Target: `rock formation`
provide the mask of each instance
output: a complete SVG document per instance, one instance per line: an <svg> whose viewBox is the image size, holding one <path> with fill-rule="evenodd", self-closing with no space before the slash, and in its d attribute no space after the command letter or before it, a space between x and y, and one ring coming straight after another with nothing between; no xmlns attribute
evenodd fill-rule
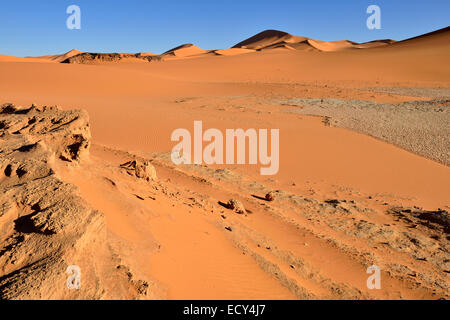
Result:
<svg viewBox="0 0 450 320"><path fill-rule="evenodd" d="M90 132L87 113L79 110L71 111L63 111L55 107L41 107L19 108L11 104L0 106L0 299L99 299L103 298L130 299L139 298L146 294L149 284L143 281L133 279L132 274L121 263L120 257L109 249L104 216L101 212L92 209L80 195L76 187L60 180L53 170L54 162L62 160L75 166L89 157ZM66 283L71 274L65 274L69 266L79 266L82 275L81 290L69 289Z"/></svg>

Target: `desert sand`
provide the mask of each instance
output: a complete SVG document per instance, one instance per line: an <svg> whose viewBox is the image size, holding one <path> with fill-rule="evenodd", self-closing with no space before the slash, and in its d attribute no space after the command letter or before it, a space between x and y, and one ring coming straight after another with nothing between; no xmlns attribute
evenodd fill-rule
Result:
<svg viewBox="0 0 450 320"><path fill-rule="evenodd" d="M189 43L158 55L150 53L84 53L73 49L65 54L23 58L0 56L0 89L3 106L0 110L0 237L0 297L10 299L432 299L449 298L449 200L450 180L449 157L450 27L436 32L403 41L382 40L361 44L346 40L325 42L269 29L228 49L206 50ZM280 130L280 170L275 176L261 176L257 165L174 165L169 158L173 145L169 135L177 128L193 129L194 120L202 120L204 128L276 128ZM68 290L65 284L68 265L79 265L83 273L82 290ZM373 264L381 268L382 290L368 290L366 269ZM239 213L227 207L229 199L236 199L245 209Z"/></svg>

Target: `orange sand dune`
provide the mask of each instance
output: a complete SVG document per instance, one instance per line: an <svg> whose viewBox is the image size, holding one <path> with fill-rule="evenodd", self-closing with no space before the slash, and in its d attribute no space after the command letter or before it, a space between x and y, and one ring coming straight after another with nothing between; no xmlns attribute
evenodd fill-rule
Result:
<svg viewBox="0 0 450 320"><path fill-rule="evenodd" d="M254 50L241 48L231 48L229 49L221 49L210 51L213 53L219 55L227 56L234 55L249 53L254 52Z"/></svg>
<svg viewBox="0 0 450 320"><path fill-rule="evenodd" d="M353 42L351 42L347 40L337 41L330 41L330 42L314 40L309 38L308 43L315 48L321 51L329 52L330 51L337 51L352 48L356 44Z"/></svg>
<svg viewBox="0 0 450 320"><path fill-rule="evenodd" d="M435 47L450 46L450 26L442 29L422 35L401 41L397 42L394 47L408 47L412 46L423 47L430 46L430 50L434 49Z"/></svg>
<svg viewBox="0 0 450 320"><path fill-rule="evenodd" d="M184 44L182 45L167 51L160 56L165 57L169 57L186 58L184 57L194 56L206 53L209 51L200 48L192 44Z"/></svg>
<svg viewBox="0 0 450 320"><path fill-rule="evenodd" d="M274 30L266 30L235 45L233 48L261 49L272 46L276 44L284 42L289 43L297 43L309 39L304 37L299 37L293 36L285 32Z"/></svg>
<svg viewBox="0 0 450 320"><path fill-rule="evenodd" d="M359 44L357 44L353 47L361 49L371 48L380 47L392 44L396 42L395 40L387 39L383 40L376 40Z"/></svg>
<svg viewBox="0 0 450 320"><path fill-rule="evenodd" d="M143 56L156 56L156 54L149 52L141 52L140 55Z"/></svg>
<svg viewBox="0 0 450 320"><path fill-rule="evenodd" d="M78 54L82 53L83 52L76 49L73 49L68 52L63 54L57 55L49 55L45 56L37 57L36 58L53 61L56 62L61 62L65 60Z"/></svg>
<svg viewBox="0 0 450 320"><path fill-rule="evenodd" d="M361 44L347 40L333 41L326 41L316 40L305 37L294 36L285 32L274 30L266 30L235 45L233 48L245 48L259 50L276 49L292 49L292 48L300 50L317 50L325 52L331 52L349 49L361 49L378 47L393 43L393 40L378 40Z"/></svg>
<svg viewBox="0 0 450 320"><path fill-rule="evenodd" d="M310 45L310 44L307 40L296 43L292 43L284 41L278 42L275 43L267 46L262 49L260 49L264 51L277 49L278 51L285 50L291 50L312 51L317 51L315 50L317 49Z"/></svg>
<svg viewBox="0 0 450 320"><path fill-rule="evenodd" d="M51 62L50 60L37 58L29 57L19 57L3 55L0 55L0 62Z"/></svg>

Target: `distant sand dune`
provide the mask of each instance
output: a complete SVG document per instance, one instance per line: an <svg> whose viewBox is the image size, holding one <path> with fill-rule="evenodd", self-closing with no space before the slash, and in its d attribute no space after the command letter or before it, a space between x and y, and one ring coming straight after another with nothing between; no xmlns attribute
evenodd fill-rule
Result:
<svg viewBox="0 0 450 320"><path fill-rule="evenodd" d="M244 48L257 50L276 49L274 48L281 49L314 50L329 52L351 49L361 49L378 47L393 43L393 40L378 40L360 44L349 40L327 41L316 40L305 37L294 36L285 32L274 30L266 30L235 45L233 48Z"/></svg>
<svg viewBox="0 0 450 320"><path fill-rule="evenodd" d="M45 59L36 58L28 57L19 57L4 55L0 55L0 62L52 62L52 61Z"/></svg>
<svg viewBox="0 0 450 320"><path fill-rule="evenodd" d="M84 52L74 49L73 49L68 52L64 54L56 55L50 55L38 57L37 58L53 61L57 62L61 62L67 59L82 53Z"/></svg>
<svg viewBox="0 0 450 320"><path fill-rule="evenodd" d="M222 55L226 56L243 54L248 53L255 52L255 50L242 48L231 48L229 49L224 49L212 50L211 52L216 54L218 55Z"/></svg>
<svg viewBox="0 0 450 320"><path fill-rule="evenodd" d="M415 45L446 46L450 46L450 26L445 28L441 29L422 35L397 42L394 47L399 47L404 46Z"/></svg>
<svg viewBox="0 0 450 320"><path fill-rule="evenodd" d="M198 55L204 54L208 52L209 51L200 48L192 44L184 44L182 45L167 51L160 56L165 57L174 57L181 58Z"/></svg>
<svg viewBox="0 0 450 320"><path fill-rule="evenodd" d="M308 43L315 48L321 51L337 51L354 48L355 43L347 40L335 41L328 42L326 41L321 41L310 39L309 38Z"/></svg>

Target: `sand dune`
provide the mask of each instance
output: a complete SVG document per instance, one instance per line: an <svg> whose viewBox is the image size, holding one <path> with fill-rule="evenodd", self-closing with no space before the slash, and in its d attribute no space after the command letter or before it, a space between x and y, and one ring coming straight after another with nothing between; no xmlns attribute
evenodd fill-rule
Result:
<svg viewBox="0 0 450 320"><path fill-rule="evenodd" d="M376 40L359 44L356 44L354 47L362 49L373 48L377 47L381 47L385 46L390 45L396 42L397 41L389 39L386 39L382 40Z"/></svg>
<svg viewBox="0 0 450 320"><path fill-rule="evenodd" d="M391 48L400 48L411 49L415 48L423 50L428 50L432 51L438 48L448 48L450 45L450 27L442 29L419 36L404 40L396 43L391 46Z"/></svg>
<svg viewBox="0 0 450 320"><path fill-rule="evenodd" d="M16 57L10 56L0 55L0 61L19 62L53 62L58 63L82 53L81 51L74 49L67 52L63 54L51 55L50 55L35 57Z"/></svg>
<svg viewBox="0 0 450 320"><path fill-rule="evenodd" d="M274 30L266 30L235 45L233 48L245 48L257 50L276 49L274 48L305 50L316 50L326 52L331 52L349 49L358 49L373 48L393 43L396 41L390 40L377 40L361 44L347 40L335 41L324 41L311 39L306 37L294 36L285 32Z"/></svg>
<svg viewBox="0 0 450 320"><path fill-rule="evenodd" d="M283 41L274 43L263 48L262 50L266 51L267 50L272 50L277 49L278 51L289 50L311 51L316 51L316 48L315 48L308 43L308 40L307 40L296 43L290 43Z"/></svg>
<svg viewBox="0 0 450 320"><path fill-rule="evenodd" d="M187 57L200 55L208 52L209 51L200 48L192 44L184 44L172 49L171 49L167 51L160 56L165 57L170 57L183 58Z"/></svg>
<svg viewBox="0 0 450 320"><path fill-rule="evenodd" d="M356 44L347 40L337 41L325 42L327 41L321 41L309 39L308 43L315 48L321 51L329 52L330 51L336 51L343 50L351 48Z"/></svg>
<svg viewBox="0 0 450 320"><path fill-rule="evenodd" d="M36 58L28 57L19 57L3 55L0 55L0 62L52 62L52 61L45 59Z"/></svg>
<svg viewBox="0 0 450 320"><path fill-rule="evenodd" d="M309 39L304 37L299 37L293 36L287 33L282 31L272 30L266 30L241 42L232 47L235 48L244 48L258 50L278 44L283 42L288 43L298 43Z"/></svg>
<svg viewBox="0 0 450 320"><path fill-rule="evenodd" d="M248 53L255 52L255 50L242 48L231 48L229 49L224 49L212 50L211 53L213 53L217 55L221 55L226 56L236 55Z"/></svg>
<svg viewBox="0 0 450 320"><path fill-rule="evenodd" d="M397 45L402 45L411 43L415 43L423 45L427 44L431 44L438 45L448 44L448 40L450 36L450 27L446 27L429 33L411 38L401 41L399 41Z"/></svg>
<svg viewBox="0 0 450 320"><path fill-rule="evenodd" d="M56 62L61 62L67 59L82 53L84 52L74 49L70 50L70 51L60 55L50 55L38 57L37 58L41 59L48 60Z"/></svg>
<svg viewBox="0 0 450 320"><path fill-rule="evenodd" d="M61 63L76 64L110 64L128 62L137 62L144 63L142 62L160 61L162 57L152 54L143 54L139 53L135 54L131 53L81 53L61 61Z"/></svg>
<svg viewBox="0 0 450 320"><path fill-rule="evenodd" d="M149 52L142 52L138 54L141 56L155 56L158 55L150 52Z"/></svg>

